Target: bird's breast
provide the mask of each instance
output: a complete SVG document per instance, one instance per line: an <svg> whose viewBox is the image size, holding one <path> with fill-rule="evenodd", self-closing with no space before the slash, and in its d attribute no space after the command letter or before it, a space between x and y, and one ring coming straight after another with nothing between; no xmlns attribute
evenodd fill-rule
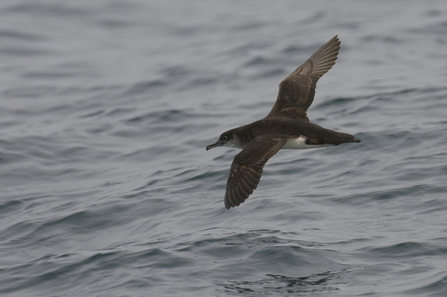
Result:
<svg viewBox="0 0 447 297"><path fill-rule="evenodd" d="M331 144L308 144L306 143L307 137L302 135L298 136L300 137L294 138L289 138L285 144L282 148L283 149L308 149L313 148L326 147L330 145Z"/></svg>

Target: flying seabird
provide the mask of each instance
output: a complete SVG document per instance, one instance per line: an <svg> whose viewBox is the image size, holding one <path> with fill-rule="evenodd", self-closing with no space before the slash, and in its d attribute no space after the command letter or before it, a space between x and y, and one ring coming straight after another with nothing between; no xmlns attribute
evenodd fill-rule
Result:
<svg viewBox="0 0 447 297"><path fill-rule="evenodd" d="M302 149L323 147L351 142L361 142L352 135L323 128L310 122L306 112L314 99L316 84L319 78L325 74L335 63L340 47L340 41L336 35L280 83L278 96L275 104L269 114L264 118L247 125L232 129L221 134L217 142L206 147L207 150L220 146L234 147L243 149L240 153L236 155L231 166L224 199L226 208L238 206L246 200L257 187L261 177L265 163L281 149Z"/></svg>

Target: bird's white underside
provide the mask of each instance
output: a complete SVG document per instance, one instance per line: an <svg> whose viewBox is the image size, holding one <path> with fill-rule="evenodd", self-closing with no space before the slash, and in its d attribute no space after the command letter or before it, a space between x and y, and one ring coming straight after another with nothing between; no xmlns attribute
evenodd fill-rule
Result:
<svg viewBox="0 0 447 297"><path fill-rule="evenodd" d="M312 145L306 144L306 139L308 138L302 135L297 138L293 139L289 139L282 148L283 149L308 149L313 148L326 147L330 145L328 144L316 145Z"/></svg>

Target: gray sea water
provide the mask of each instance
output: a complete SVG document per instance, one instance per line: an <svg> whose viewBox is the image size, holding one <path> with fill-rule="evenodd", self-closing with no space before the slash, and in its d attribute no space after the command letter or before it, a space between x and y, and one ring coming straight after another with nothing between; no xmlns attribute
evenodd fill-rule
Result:
<svg viewBox="0 0 447 297"><path fill-rule="evenodd" d="M444 0L406 1L293 1L116 0L110 1L5 0L0 2L0 296L429 296L447 296L447 5ZM221 132L263 118L274 104L279 82L336 34L342 41L338 62L318 83L315 100L308 112L311 121L323 127L352 134L363 142L310 150L282 150L267 163L258 190L240 207L226 211L223 200L229 168L238 149L220 148L205 152L205 146L216 141Z"/></svg>

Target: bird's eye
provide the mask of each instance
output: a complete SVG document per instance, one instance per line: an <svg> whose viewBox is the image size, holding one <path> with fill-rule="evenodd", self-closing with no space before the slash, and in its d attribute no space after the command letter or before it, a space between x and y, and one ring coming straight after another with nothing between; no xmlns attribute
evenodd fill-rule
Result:
<svg viewBox="0 0 447 297"><path fill-rule="evenodd" d="M223 140L227 140L229 138L225 135L224 135L220 138Z"/></svg>

